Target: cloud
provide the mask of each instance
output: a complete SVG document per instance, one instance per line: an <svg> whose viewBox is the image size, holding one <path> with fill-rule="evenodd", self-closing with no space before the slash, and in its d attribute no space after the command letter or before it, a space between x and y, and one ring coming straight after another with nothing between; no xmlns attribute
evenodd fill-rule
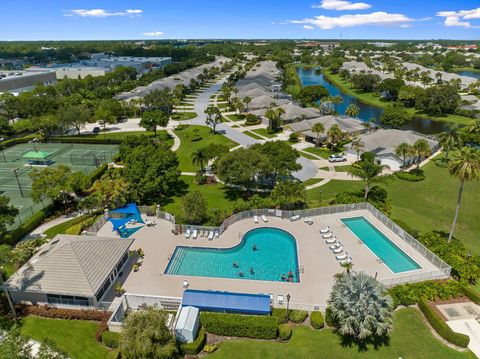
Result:
<svg viewBox="0 0 480 359"><path fill-rule="evenodd" d="M324 30L329 30L338 27L352 27L365 25L388 26L400 26L407 25L414 20L402 14L395 14L383 12L373 12L375 13L344 15L337 17L330 17L322 15L311 18L307 18L302 20L289 20L290 23L314 26Z"/></svg>
<svg viewBox="0 0 480 359"><path fill-rule="evenodd" d="M371 8L371 5L363 2L353 3L349 1L339 0L322 0L320 4L316 4L311 7L314 8L321 8L327 10L335 10L339 11L348 10L363 10Z"/></svg>
<svg viewBox="0 0 480 359"><path fill-rule="evenodd" d="M479 26L472 25L470 21L465 20L480 19L480 7L478 8L469 10L451 11L445 11L437 12L436 16L445 18L444 25L448 27L454 27L475 28L479 28Z"/></svg>
<svg viewBox="0 0 480 359"><path fill-rule="evenodd" d="M75 16L80 17L103 18L117 16L125 16L136 17L141 16L144 10L136 9L127 9L123 11L114 12L103 9L74 9L70 10L66 10L64 13L64 16L71 17Z"/></svg>
<svg viewBox="0 0 480 359"><path fill-rule="evenodd" d="M144 36L155 37L162 36L164 33L160 31L154 31L150 32L144 32L143 34Z"/></svg>
<svg viewBox="0 0 480 359"><path fill-rule="evenodd" d="M307 30L313 30L314 28L314 26L308 25L304 25L303 28Z"/></svg>

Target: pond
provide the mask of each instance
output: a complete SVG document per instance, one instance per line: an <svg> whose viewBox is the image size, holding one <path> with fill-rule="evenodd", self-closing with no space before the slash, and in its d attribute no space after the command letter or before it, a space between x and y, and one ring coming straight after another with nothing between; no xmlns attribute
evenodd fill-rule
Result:
<svg viewBox="0 0 480 359"><path fill-rule="evenodd" d="M326 79L323 74L316 71L319 68L304 68L300 67L296 69L303 86L317 85L321 85L325 87L331 96L341 96L344 101L340 104L336 105L336 110L340 115L344 115L347 107L351 104L356 104L360 109L359 119L366 122L372 118L375 118L375 122L378 123L383 112L383 109L378 107L363 103L355 97L344 93L333 84ZM439 121L435 121L415 117L404 129L407 130L411 130L425 134L433 134L445 131L447 124Z"/></svg>
<svg viewBox="0 0 480 359"><path fill-rule="evenodd" d="M468 71L463 71L456 73L461 76L466 76L475 78L480 80L480 72Z"/></svg>

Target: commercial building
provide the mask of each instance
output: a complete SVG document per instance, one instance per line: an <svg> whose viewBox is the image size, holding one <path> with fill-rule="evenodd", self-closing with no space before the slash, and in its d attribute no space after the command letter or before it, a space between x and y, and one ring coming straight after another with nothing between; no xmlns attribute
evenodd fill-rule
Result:
<svg viewBox="0 0 480 359"><path fill-rule="evenodd" d="M161 68L172 63L172 57L142 57L120 56L112 56L102 53L95 53L97 54L92 54L90 59L81 61L80 64L87 67L98 67L112 70L122 66L132 67L136 69L138 73L143 73L155 68Z"/></svg>
<svg viewBox="0 0 480 359"><path fill-rule="evenodd" d="M27 69L29 70L17 71L0 71L0 93L5 92L9 92L18 93L26 91L30 91L34 89L36 85L40 84L45 85L49 85L55 83L57 79L54 71L42 69Z"/></svg>

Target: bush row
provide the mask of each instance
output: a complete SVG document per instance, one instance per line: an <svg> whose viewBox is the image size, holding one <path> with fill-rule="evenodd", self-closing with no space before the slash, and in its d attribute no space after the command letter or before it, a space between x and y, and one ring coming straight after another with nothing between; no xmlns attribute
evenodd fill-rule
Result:
<svg viewBox="0 0 480 359"><path fill-rule="evenodd" d="M325 323L330 327L335 327L336 325L336 323L333 317L332 316L332 310L330 306L328 306L325 311Z"/></svg>
<svg viewBox="0 0 480 359"><path fill-rule="evenodd" d="M478 292L474 289L470 287L466 286L462 286L462 288L461 288L464 295L468 297L471 301L478 305L479 303L480 305L480 293Z"/></svg>
<svg viewBox="0 0 480 359"><path fill-rule="evenodd" d="M466 348L468 345L470 340L469 336L459 333L453 331L440 316L430 305L426 300L422 298L418 303L421 310L431 325L439 335L449 342L456 345L460 347Z"/></svg>
<svg viewBox="0 0 480 359"><path fill-rule="evenodd" d="M301 323L305 321L305 320L308 316L308 312L303 310L299 310L289 309L288 314L288 320L294 323ZM287 310L284 308L273 308L272 312L272 316L276 318L277 318L278 322L281 323L287 322L286 321Z"/></svg>
<svg viewBox="0 0 480 359"><path fill-rule="evenodd" d="M427 281L416 283L409 283L396 286L390 289L389 292L393 300L395 307L399 305L412 305L418 302L422 298L430 300L435 300L437 299L446 300L463 295L461 284L454 280L443 280L439 281Z"/></svg>
<svg viewBox="0 0 480 359"><path fill-rule="evenodd" d="M0 244L6 243L9 244L14 244L40 225L53 213L53 206L48 206L33 215L25 221L17 228L7 233L5 237L1 241L0 239Z"/></svg>
<svg viewBox="0 0 480 359"><path fill-rule="evenodd" d="M119 347L120 334L115 332L105 331L104 331L101 336L103 344L109 348L111 349L115 349Z"/></svg>
<svg viewBox="0 0 480 359"><path fill-rule="evenodd" d="M195 355L199 353L203 348L205 344L207 339L205 330L202 326L199 331L197 337L193 342L180 344L180 349L182 353L189 355Z"/></svg>
<svg viewBox="0 0 480 359"><path fill-rule="evenodd" d="M320 329L324 327L325 323L324 324L324 319L322 313L319 311L313 311L310 315L310 322L311 326L315 329Z"/></svg>
<svg viewBox="0 0 480 359"><path fill-rule="evenodd" d="M40 138L40 136L34 134L30 134L32 135L29 135L22 137L13 138L5 141L0 144L0 150L2 150L6 148L11 147L18 144L25 143L26 143L35 138Z"/></svg>
<svg viewBox="0 0 480 359"><path fill-rule="evenodd" d="M289 340L292 334L292 329L289 324L281 324L278 326L279 338L282 340Z"/></svg>
<svg viewBox="0 0 480 359"><path fill-rule="evenodd" d="M19 312L23 315L34 315L42 317L62 319L73 320L89 320L103 322L109 321L108 320L111 315L111 312L98 311L94 310L83 310L63 309L46 306L20 305L19 308Z"/></svg>
<svg viewBox="0 0 480 359"><path fill-rule="evenodd" d="M230 336L263 339L275 339L277 336L278 318L270 316L259 316L232 314L201 312L200 321L206 331L206 332L222 336Z"/></svg>
<svg viewBox="0 0 480 359"><path fill-rule="evenodd" d="M124 140L121 138L111 138L99 136L97 137L67 136L61 137L53 137L49 139L49 142L73 143L84 144L121 144Z"/></svg>
<svg viewBox="0 0 480 359"><path fill-rule="evenodd" d="M425 174L424 176L423 172L418 172L414 171L408 172L398 171L400 172L395 172L395 176L400 179L412 182L416 182L423 181L425 178Z"/></svg>

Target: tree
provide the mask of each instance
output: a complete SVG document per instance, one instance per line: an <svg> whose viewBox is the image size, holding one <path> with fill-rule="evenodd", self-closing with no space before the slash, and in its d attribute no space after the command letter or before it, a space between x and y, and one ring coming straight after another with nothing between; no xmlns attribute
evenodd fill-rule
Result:
<svg viewBox="0 0 480 359"><path fill-rule="evenodd" d="M405 82L403 80L399 79L386 79L377 85L377 90L381 92L383 97L387 100L396 101L401 88L405 86Z"/></svg>
<svg viewBox="0 0 480 359"><path fill-rule="evenodd" d="M157 135L157 126L166 127L168 124L169 119L163 111L159 110L154 110L150 111L145 111L142 115L139 125L149 131L153 131L155 136Z"/></svg>
<svg viewBox="0 0 480 359"><path fill-rule="evenodd" d="M307 202L307 198L305 186L302 182L292 181L279 181L274 187L271 193L270 197L272 201L278 208L287 210L291 210L297 208L303 208Z"/></svg>
<svg viewBox="0 0 480 359"><path fill-rule="evenodd" d="M385 289L372 277L363 272L347 275L341 274L336 277L330 296L329 301L332 317L338 325L338 330L342 335L351 336L357 340L363 341L371 337L380 337L389 333L392 329L392 301L390 296L386 294Z"/></svg>
<svg viewBox="0 0 480 359"><path fill-rule="evenodd" d="M316 122L312 127L312 132L316 134L316 138L315 145L317 148L319 145L319 139L321 134L324 133L325 129L323 124L320 122Z"/></svg>
<svg viewBox="0 0 480 359"><path fill-rule="evenodd" d="M366 92L373 92L376 86L381 80L380 76L376 74L356 74L352 76L352 81L354 88L360 89Z"/></svg>
<svg viewBox="0 0 480 359"><path fill-rule="evenodd" d="M353 167L347 172L353 176L359 177L365 184L364 195L364 199L367 199L369 194L370 188L372 183L378 181L383 169L383 166L376 164L374 160L368 160L364 159L358 163L358 166Z"/></svg>
<svg viewBox="0 0 480 359"><path fill-rule="evenodd" d="M456 87L448 84L442 84L429 87L423 93L416 101L416 107L420 110L432 115L440 115L454 113L460 104L461 102L461 98Z"/></svg>
<svg viewBox="0 0 480 359"><path fill-rule="evenodd" d="M117 119L116 117L109 107L107 103L103 103L103 100L95 110L94 113L94 119L96 122L103 123L103 127L105 131L106 129L106 124L112 124L116 123Z"/></svg>
<svg viewBox="0 0 480 359"><path fill-rule="evenodd" d="M404 107L396 105L390 105L385 108L380 119L383 124L388 125L394 128L400 128L404 126L409 123L412 119L412 117L408 111Z"/></svg>
<svg viewBox="0 0 480 359"><path fill-rule="evenodd" d="M91 117L90 111L83 105L71 105L73 106L63 107L59 109L57 115L59 119L61 125L67 128L73 126L77 131L79 135L81 130L90 119Z"/></svg>
<svg viewBox="0 0 480 359"><path fill-rule="evenodd" d="M90 195L81 202L84 202L93 208L102 209L106 208L113 209L122 207L131 202L136 200L137 198L134 188L123 178L119 176L115 177L110 176L106 176L96 181L89 190Z"/></svg>
<svg viewBox="0 0 480 359"><path fill-rule="evenodd" d="M351 104L346 108L345 115L348 116L352 117L357 118L360 113L360 108L355 104Z"/></svg>
<svg viewBox="0 0 480 359"><path fill-rule="evenodd" d="M258 152L252 152L250 148L241 148L235 151L227 153L217 161L217 174L222 182L241 186L248 189L254 187L256 183L258 168L262 159L262 158Z"/></svg>
<svg viewBox="0 0 480 359"><path fill-rule="evenodd" d="M221 112L218 108L213 105L209 105L205 111L204 111L206 115L206 119L205 121L207 125L212 127L212 131L215 135L216 131L216 126L220 123L221 123L223 118Z"/></svg>
<svg viewBox="0 0 480 359"><path fill-rule="evenodd" d="M319 101L323 98L328 96L329 94L328 90L324 87L320 85L314 85L310 86L306 86L302 88L298 96L298 98L302 106L308 106L313 107L317 101Z"/></svg>
<svg viewBox="0 0 480 359"><path fill-rule="evenodd" d="M188 224L192 224L196 225L203 224L208 218L208 209L207 204L201 193L198 191L193 191L195 192L190 192L183 197L181 202L182 204L182 219Z"/></svg>
<svg viewBox="0 0 480 359"><path fill-rule="evenodd" d="M0 346L0 358L25 359L32 359L31 348L27 338L21 335L20 328L15 326L4 334L2 334L2 342Z"/></svg>
<svg viewBox="0 0 480 359"><path fill-rule="evenodd" d="M398 101L402 102L403 103L405 107L410 108L415 106L417 99L421 98L422 97L425 90L419 87L415 86L405 86L400 89L400 90L398 94Z"/></svg>
<svg viewBox="0 0 480 359"><path fill-rule="evenodd" d="M335 124L331 126L327 132L327 134L331 147L337 147L338 143L343 139L344 135L340 128L337 124Z"/></svg>
<svg viewBox="0 0 480 359"><path fill-rule="evenodd" d="M286 112L280 107L278 108L271 108L267 109L264 115L264 116L269 120L268 129L272 131L276 131L281 125L281 116Z"/></svg>
<svg viewBox="0 0 480 359"><path fill-rule="evenodd" d="M178 160L175 153L170 150L167 145L162 144L152 145L139 146L131 150L125 157L125 166L123 173L128 182L132 184L137 191L140 197L144 199L171 193L178 180L180 173L178 169Z"/></svg>
<svg viewBox="0 0 480 359"><path fill-rule="evenodd" d="M464 147L455 153L449 163L448 168L450 175L456 177L460 182L460 186L458 194L454 218L452 224L449 234L448 243L450 243L454 233L461 203L462 195L465 182L467 182L480 179L480 155L478 151L472 148Z"/></svg>
<svg viewBox="0 0 480 359"><path fill-rule="evenodd" d="M173 95L169 89L156 89L147 94L144 98L144 102L146 106L153 109L157 109L162 110L169 118L172 113L172 103Z"/></svg>
<svg viewBox="0 0 480 359"><path fill-rule="evenodd" d="M28 174L32 180L32 198L36 203L46 199L52 200L50 201L61 200L62 204L66 205L69 200L71 192L74 192L74 173L71 168L65 165L58 165L60 166L45 168L41 170L34 169Z"/></svg>
<svg viewBox="0 0 480 359"><path fill-rule="evenodd" d="M158 359L166 359L173 358L177 353L176 342L171 332L166 325L168 315L164 312L150 307L144 310L133 311L124 320L119 342L119 350L123 359L141 359L145 358Z"/></svg>
<svg viewBox="0 0 480 359"><path fill-rule="evenodd" d="M205 169L205 165L207 164L209 159L208 156L207 152L205 148L200 148L196 150L196 151L192 153L192 161L193 165L201 167L200 168L200 172L203 173Z"/></svg>
<svg viewBox="0 0 480 359"><path fill-rule="evenodd" d="M410 157L414 152L413 147L407 143L403 143L399 144L395 149L395 154L398 156L402 158L402 168L406 168L406 161L407 157Z"/></svg>
<svg viewBox="0 0 480 359"><path fill-rule="evenodd" d="M353 140L351 145L353 150L356 152L357 156L357 161L359 160L360 154L365 148L365 144L364 143L361 139L358 138Z"/></svg>
<svg viewBox="0 0 480 359"><path fill-rule="evenodd" d="M246 107L246 110L248 113L249 109L249 105L252 101L252 98L247 96L243 98L243 103L244 103Z"/></svg>
<svg viewBox="0 0 480 359"><path fill-rule="evenodd" d="M446 132L441 133L439 136L439 142L443 149L445 153L445 162L448 162L448 158L450 150L461 147L463 143L460 131L460 127L456 124L449 124Z"/></svg>
<svg viewBox="0 0 480 359"><path fill-rule="evenodd" d="M3 238L7 231L8 226L14 223L15 218L18 214L18 209L14 206L9 204L10 198L2 195L0 198L0 238Z"/></svg>
<svg viewBox="0 0 480 359"><path fill-rule="evenodd" d="M416 161L417 167L416 171L418 172L420 168L420 163L423 158L428 157L431 153L430 145L427 141L423 139L418 139L413 145L413 152L416 157L417 157Z"/></svg>

